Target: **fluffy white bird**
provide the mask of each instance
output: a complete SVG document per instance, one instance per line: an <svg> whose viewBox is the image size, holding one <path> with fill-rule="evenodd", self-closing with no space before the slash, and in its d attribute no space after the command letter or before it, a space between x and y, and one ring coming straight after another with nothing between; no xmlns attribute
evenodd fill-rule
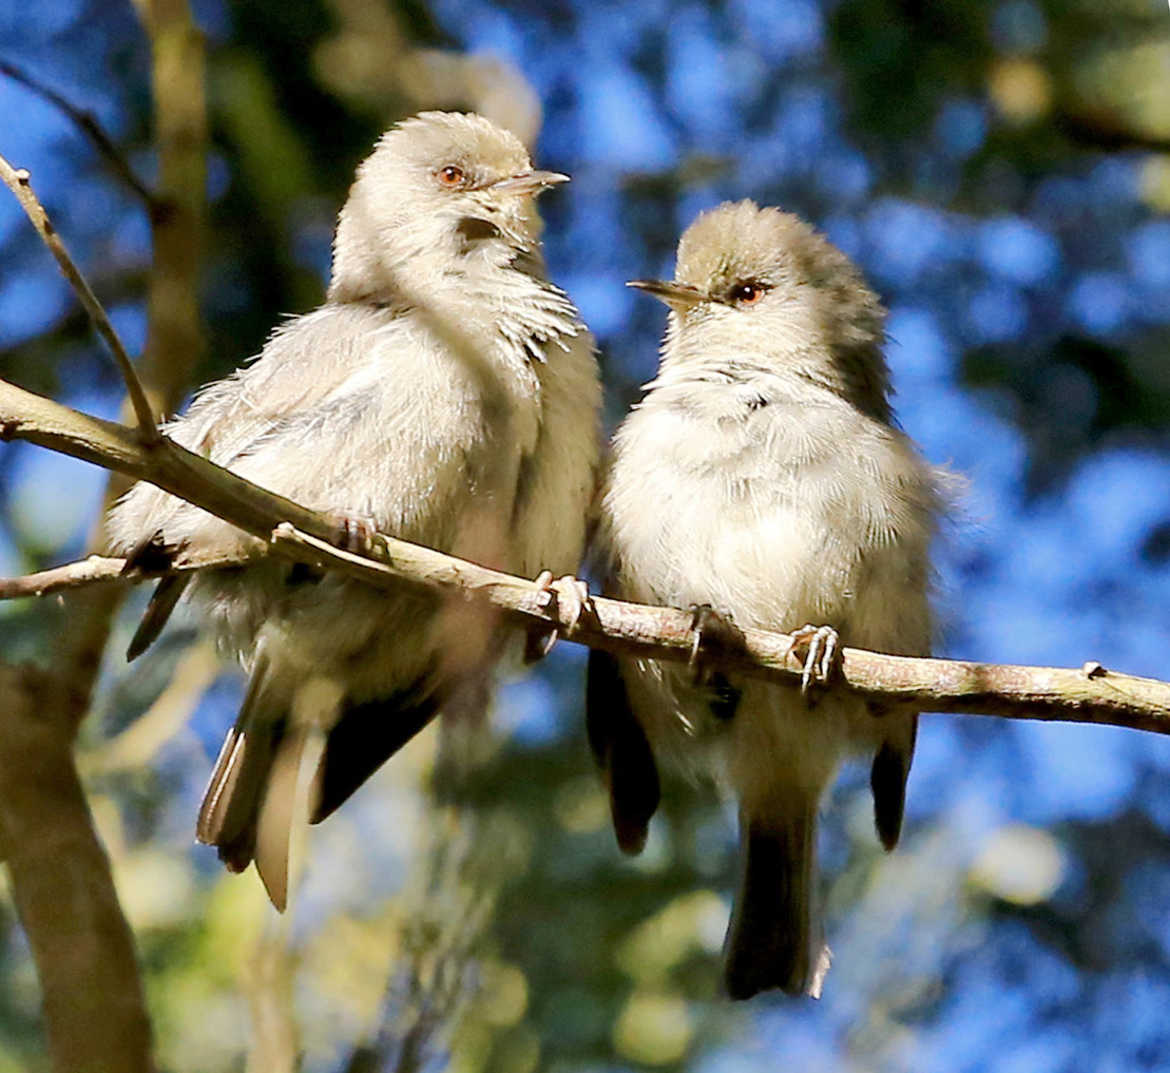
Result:
<svg viewBox="0 0 1170 1073"><path fill-rule="evenodd" d="M702 215L680 239L675 282L635 282L671 307L658 376L616 434L601 501L600 545L609 566L612 593L631 600L684 607L705 605L733 625L801 633L808 650L808 672L824 677L839 637L854 646L913 655L928 654L931 637L929 548L940 511L940 480L893 421L887 365L882 355L885 311L848 258L797 217L744 200ZM829 962L817 909L814 857L817 807L844 756L870 754L877 830L887 849L898 840L918 717L900 712L877 719L861 700L829 693L813 707L800 693L734 674L704 675L646 660L620 660L596 651L591 657L588 711L591 744L607 778L619 845L638 853L660 796L656 757L717 777L735 793L740 813L742 876L725 948L725 985L732 998L747 998L767 988L818 995Z"/></svg>
<svg viewBox="0 0 1170 1073"><path fill-rule="evenodd" d="M597 462L600 391L593 342L568 296L545 278L534 195L568 177L534 168L518 139L478 115L428 112L389 129L360 168L338 222L328 297L322 307L279 326L254 362L200 392L188 411L165 429L176 441L274 492L338 518L339 532L360 538L372 528L518 574L569 573L578 568ZM200 812L197 836L216 847L230 870L243 870L253 858L274 905L284 908L296 772L306 738L314 727L326 736L311 792L310 819L322 820L436 713L483 703L486 679L504 647L496 621L461 602L380 592L268 558L243 568L200 573L189 586L225 650L239 657L250 676L246 699L219 756ZM259 542L218 519L147 484L136 485L110 513L111 547L133 559L248 550ZM155 639L187 581L163 580L130 649L133 657Z"/></svg>

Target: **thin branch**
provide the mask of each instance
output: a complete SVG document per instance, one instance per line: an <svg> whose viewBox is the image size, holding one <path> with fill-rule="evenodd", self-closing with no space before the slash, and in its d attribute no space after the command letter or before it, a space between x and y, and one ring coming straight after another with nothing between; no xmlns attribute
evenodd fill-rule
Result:
<svg viewBox="0 0 1170 1073"><path fill-rule="evenodd" d="M375 587L420 586L487 602L517 624L553 624L565 639L629 656L681 662L690 660L695 638L691 612L595 598L591 609L576 622L532 582L387 536L378 536L375 560L341 550L327 543L333 531L329 519L260 488L165 439L154 449L139 443L125 427L87 416L0 380L0 438L19 438L148 480L267 541L272 552L323 569L336 570ZM1115 673L1091 662L1079 669L1041 668L893 656L846 647L843 652L840 682L835 684L882 706L910 706L920 710L1103 724L1170 734L1170 683ZM801 666L788 635L744 628L739 648L710 656L711 663L793 688L799 686ZM115 559L61 567L56 580L73 585L112 580ZM20 593L44 584L43 574L37 582L0 582L0 595ZM181 570L194 568L194 561L180 563Z"/></svg>
<svg viewBox="0 0 1170 1073"><path fill-rule="evenodd" d="M189 500L266 542L274 527L284 520L319 538L328 539L335 530L329 518L261 488L160 435L157 443L143 444L132 430L119 424L80 413L44 397L0 380L0 440L21 439L123 473L136 479L146 479L169 492Z"/></svg>
<svg viewBox="0 0 1170 1073"><path fill-rule="evenodd" d="M152 262L147 280L147 342L135 365L152 414L171 414L191 384L192 374L202 349L198 305L198 287L206 196L205 161L207 138L203 38L193 24L187 0L144 0L151 48L157 178L153 211L150 215ZM55 663L75 720L79 724L88 709L113 619L125 590L122 586L99 586L70 601L68 629L58 636ZM102 506L87 542L89 551L101 550L105 544L104 522L108 509L129 485L125 477L115 472L107 483ZM131 399L121 407L125 415L133 408Z"/></svg>
<svg viewBox="0 0 1170 1073"><path fill-rule="evenodd" d="M28 597L39 597L79 588L86 588L98 585L143 581L174 574L241 565L241 557L226 555L188 558L174 568L159 570L144 570L137 566L127 569L125 560L119 557L92 555L80 560L34 573L11 578L0 578L0 601Z"/></svg>
<svg viewBox="0 0 1170 1073"><path fill-rule="evenodd" d="M915 708L929 711L1104 724L1170 734L1170 683L1112 672L1092 661L1077 669L1032 667L889 655L847 647L842 650L840 685L878 705ZM271 546L280 553L317 568L337 570L377 587L392 588L406 582L482 599L520 624L553 623L563 639L627 656L676 662L691 662L695 643L693 612L595 597L588 612L573 623L534 583L403 541L384 537L389 562L378 562L339 549L285 524L274 529ZM788 634L745 628L736 650L710 655L711 664L794 688L801 684L802 663Z"/></svg>
<svg viewBox="0 0 1170 1073"><path fill-rule="evenodd" d="M66 116L90 141L109 165L119 180L137 195L152 215L157 207L155 196L139 179L124 156L98 122L92 112L79 108L62 95L24 70L0 57L0 73L23 86L50 103Z"/></svg>
<svg viewBox="0 0 1170 1073"><path fill-rule="evenodd" d="M56 260L61 271L78 296L97 330L108 346L120 370L137 419L139 436L145 444L158 443L160 434L145 393L130 358L102 306L70 257L46 212L30 185L30 177L27 169L15 169L4 157L0 155L0 178L16 197L36 230Z"/></svg>

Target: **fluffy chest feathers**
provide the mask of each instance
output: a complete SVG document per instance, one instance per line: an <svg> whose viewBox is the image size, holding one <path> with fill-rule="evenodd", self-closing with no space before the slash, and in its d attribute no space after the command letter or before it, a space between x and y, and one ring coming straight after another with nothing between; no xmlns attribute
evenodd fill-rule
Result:
<svg viewBox="0 0 1170 1073"><path fill-rule="evenodd" d="M411 310L437 344L453 358L459 376L469 378L488 413L512 423L509 432L525 455L534 450L539 439L543 408L544 366L561 358L574 338L584 331L574 306L565 293L544 279L539 264L523 262L522 251L510 250L508 259L501 264L486 251L474 250L462 258L450 273L440 294L431 302L415 302Z"/></svg>
<svg viewBox="0 0 1170 1073"><path fill-rule="evenodd" d="M812 621L839 625L869 618L863 604L885 601L926 558L934 500L931 476L899 431L863 415L828 393L807 391L768 376L714 372L661 378L620 430L605 500L607 535L624 589L634 598L682 605L707 602L733 612L740 624L790 630Z"/></svg>

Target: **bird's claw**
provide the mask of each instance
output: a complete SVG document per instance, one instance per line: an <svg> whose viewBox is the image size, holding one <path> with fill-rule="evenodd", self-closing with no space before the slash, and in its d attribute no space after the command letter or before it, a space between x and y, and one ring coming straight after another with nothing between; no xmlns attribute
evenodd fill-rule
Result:
<svg viewBox="0 0 1170 1073"><path fill-rule="evenodd" d="M535 627L529 631L525 648L525 662L535 663L549 654L562 630L570 631L576 626L590 602L590 595L587 583L570 574L555 579L551 571L543 570L535 580L535 584L547 595L546 611L559 622L556 626Z"/></svg>
<svg viewBox="0 0 1170 1073"><path fill-rule="evenodd" d="M703 685L708 682L710 671L705 657L711 653L734 651L742 646L740 632L728 617L723 615L708 604L695 604L690 609L692 614L691 629L693 635L688 665L692 670L694 684Z"/></svg>
<svg viewBox="0 0 1170 1073"><path fill-rule="evenodd" d="M836 629L828 625L815 626L810 624L792 632L792 651L800 659L800 649L804 650L801 683L801 693L808 700L813 684L824 685L828 683L839 653L839 635Z"/></svg>
<svg viewBox="0 0 1170 1073"><path fill-rule="evenodd" d="M377 526L372 517L342 512L329 515L334 532L332 541L337 547L355 554L371 557L375 549L377 533Z"/></svg>

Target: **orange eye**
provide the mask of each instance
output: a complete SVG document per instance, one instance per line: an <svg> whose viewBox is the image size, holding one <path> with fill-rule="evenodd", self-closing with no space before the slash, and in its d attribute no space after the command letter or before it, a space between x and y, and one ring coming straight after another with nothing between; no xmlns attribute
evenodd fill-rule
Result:
<svg viewBox="0 0 1170 1073"><path fill-rule="evenodd" d="M438 179L443 186L452 188L457 187L463 184L465 177L464 171L459 167L455 165L447 165L438 172Z"/></svg>
<svg viewBox="0 0 1170 1073"><path fill-rule="evenodd" d="M729 296L731 301L739 305L750 305L756 303L765 293L766 287L754 282L743 282L735 285L731 290Z"/></svg>

